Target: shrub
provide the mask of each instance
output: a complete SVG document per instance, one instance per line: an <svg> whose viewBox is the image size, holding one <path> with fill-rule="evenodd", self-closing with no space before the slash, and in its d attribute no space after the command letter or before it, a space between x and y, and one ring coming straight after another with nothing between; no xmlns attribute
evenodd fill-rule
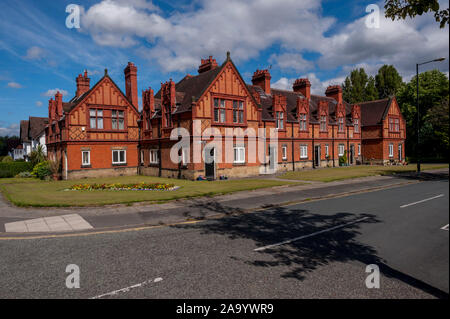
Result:
<svg viewBox="0 0 450 319"><path fill-rule="evenodd" d="M46 158L43 147L42 145L38 145L36 149L31 152L29 156L30 161L33 165L33 167L39 163L44 162Z"/></svg>
<svg viewBox="0 0 450 319"><path fill-rule="evenodd" d="M32 173L29 171L25 171L23 172L22 172L16 175L16 177L21 178L29 178L33 177Z"/></svg>
<svg viewBox="0 0 450 319"><path fill-rule="evenodd" d="M344 166L347 162L347 151L344 151L344 155L340 156L339 159L339 166Z"/></svg>
<svg viewBox="0 0 450 319"><path fill-rule="evenodd" d="M3 163L6 163L13 162L13 158L12 157L8 155L9 156L4 156L2 160Z"/></svg>
<svg viewBox="0 0 450 319"><path fill-rule="evenodd" d="M52 175L52 171L51 171L49 162L48 161L44 161L39 163L33 168L32 175L42 180L47 178L51 176Z"/></svg>
<svg viewBox="0 0 450 319"><path fill-rule="evenodd" d="M13 177L19 174L19 173L32 170L32 164L29 162L0 162L0 178L8 178Z"/></svg>

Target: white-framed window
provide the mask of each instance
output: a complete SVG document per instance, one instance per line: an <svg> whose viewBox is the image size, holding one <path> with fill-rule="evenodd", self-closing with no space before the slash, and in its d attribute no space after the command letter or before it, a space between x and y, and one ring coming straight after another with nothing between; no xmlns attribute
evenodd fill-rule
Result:
<svg viewBox="0 0 450 319"><path fill-rule="evenodd" d="M182 163L183 165L187 165L188 164L190 159L189 148L182 148Z"/></svg>
<svg viewBox="0 0 450 319"><path fill-rule="evenodd" d="M282 147L282 158L283 160L287 160L287 147L288 146L284 145Z"/></svg>
<svg viewBox="0 0 450 319"><path fill-rule="evenodd" d="M279 129L284 129L284 112L276 112L276 128Z"/></svg>
<svg viewBox="0 0 450 319"><path fill-rule="evenodd" d="M90 128L97 129L103 129L103 110L99 109L90 109L89 114L90 112Z"/></svg>
<svg viewBox="0 0 450 319"><path fill-rule="evenodd" d="M225 123L226 121L226 101L223 99L214 98L214 121L218 123Z"/></svg>
<svg viewBox="0 0 450 319"><path fill-rule="evenodd" d="M327 116L322 115L321 117L320 115L320 131L324 132L327 131Z"/></svg>
<svg viewBox="0 0 450 319"><path fill-rule="evenodd" d="M140 155L140 160L141 164L144 164L144 152L145 151L141 150Z"/></svg>
<svg viewBox="0 0 450 319"><path fill-rule="evenodd" d="M234 163L245 163L245 147L240 146L238 147L234 147Z"/></svg>
<svg viewBox="0 0 450 319"><path fill-rule="evenodd" d="M151 149L150 152L150 163L153 164L158 164L159 162L158 150L156 149Z"/></svg>
<svg viewBox="0 0 450 319"><path fill-rule="evenodd" d="M300 158L303 159L308 158L308 146L306 145L300 145Z"/></svg>
<svg viewBox="0 0 450 319"><path fill-rule="evenodd" d="M345 145L343 144L339 144L338 147L338 156L343 156L345 151Z"/></svg>
<svg viewBox="0 0 450 319"><path fill-rule="evenodd" d="M83 166L87 166L90 165L90 151L82 151L82 164Z"/></svg>
<svg viewBox="0 0 450 319"><path fill-rule="evenodd" d="M126 164L126 151L124 150L113 150L112 153L112 163L115 164Z"/></svg>
<svg viewBox="0 0 450 319"><path fill-rule="evenodd" d="M354 133L359 133L359 119L354 119Z"/></svg>
<svg viewBox="0 0 450 319"><path fill-rule="evenodd" d="M394 157L394 146L391 142L389 145L389 157Z"/></svg>
<svg viewBox="0 0 450 319"><path fill-rule="evenodd" d="M325 145L325 155L326 157L329 156L329 145Z"/></svg>
<svg viewBox="0 0 450 319"><path fill-rule="evenodd" d="M299 117L300 130L302 131L306 131L307 129L307 115L305 114L300 114Z"/></svg>
<svg viewBox="0 0 450 319"><path fill-rule="evenodd" d="M358 155L361 155L361 144L358 144Z"/></svg>
<svg viewBox="0 0 450 319"><path fill-rule="evenodd" d="M344 119L345 118L341 117L339 118L338 119L338 131L340 132L344 132Z"/></svg>
<svg viewBox="0 0 450 319"><path fill-rule="evenodd" d="M111 116L112 129L117 130L123 130L124 128L124 111L112 110L112 118Z"/></svg>

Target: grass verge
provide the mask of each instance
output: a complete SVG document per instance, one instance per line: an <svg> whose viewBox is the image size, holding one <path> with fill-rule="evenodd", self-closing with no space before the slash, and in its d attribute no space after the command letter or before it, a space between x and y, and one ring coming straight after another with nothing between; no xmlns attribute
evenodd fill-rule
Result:
<svg viewBox="0 0 450 319"><path fill-rule="evenodd" d="M297 171L293 172L288 172L281 176L281 178L289 180L297 180L312 181L329 182L370 176L383 175L391 175L408 172L412 172L416 171L416 166L412 164L407 166L364 166L366 165L345 167L327 168L312 170ZM449 164L422 164L422 170L428 170L444 168L448 168Z"/></svg>
<svg viewBox="0 0 450 319"><path fill-rule="evenodd" d="M128 176L124 177L117 177L62 181L39 181L32 179L5 179L0 182L0 189L8 200L17 206L50 207L91 206L99 206L113 204L130 204L138 202L147 202L160 203L172 200L205 196L212 196L248 190L286 185L298 185L298 182L263 179L248 179L217 181L192 181L144 176ZM71 186L80 183L140 183L138 182L155 183L172 183L182 187L173 191L115 191L105 190L83 191L64 191Z"/></svg>

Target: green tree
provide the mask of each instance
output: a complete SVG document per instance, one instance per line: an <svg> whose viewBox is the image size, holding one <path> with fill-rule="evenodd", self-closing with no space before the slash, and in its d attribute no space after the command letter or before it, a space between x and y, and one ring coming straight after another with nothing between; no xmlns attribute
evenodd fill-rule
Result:
<svg viewBox="0 0 450 319"><path fill-rule="evenodd" d="M444 28L446 24L449 24L449 8L441 10L438 0L386 0L384 8L385 8L385 16L393 20L398 19L405 19L408 15L408 17L413 18L418 15L421 15L428 12L434 12L435 17L436 21L440 24L440 28Z"/></svg>
<svg viewBox="0 0 450 319"><path fill-rule="evenodd" d="M367 84L365 90L365 96L364 101L371 101L376 100L379 98L378 95L378 91L377 91L375 78L372 76L370 76Z"/></svg>
<svg viewBox="0 0 450 319"><path fill-rule="evenodd" d="M367 101L376 100L378 97L375 86L375 81L373 77L368 77L367 73L365 72L364 68L352 70L349 76L348 75L342 85L343 89L343 96L344 100L350 103L355 103Z"/></svg>
<svg viewBox="0 0 450 319"><path fill-rule="evenodd" d="M433 70L419 74L419 78L420 130L421 141L420 148L421 157L448 159L448 148L438 140L438 138L444 141L448 138L448 128L445 132L444 117L438 121L437 117L442 117L442 109L446 107L441 105L448 101L449 93L449 80L445 74L437 70ZM416 77L413 77L410 82L401 87L397 95L397 99L403 115L406 121L407 138L406 139L406 149L409 156L415 158L417 151L417 114L416 99L417 95L416 90Z"/></svg>
<svg viewBox="0 0 450 319"><path fill-rule="evenodd" d="M402 78L397 71L394 66L390 65L383 65L379 70L375 78L375 83L378 93L379 98L382 99L396 95L401 86L402 86L403 82Z"/></svg>

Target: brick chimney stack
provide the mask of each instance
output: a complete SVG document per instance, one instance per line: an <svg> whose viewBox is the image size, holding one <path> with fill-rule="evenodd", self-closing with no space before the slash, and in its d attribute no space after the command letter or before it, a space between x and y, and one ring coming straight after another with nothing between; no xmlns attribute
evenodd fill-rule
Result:
<svg viewBox="0 0 450 319"><path fill-rule="evenodd" d="M339 85L335 85L333 86L329 86L326 91L325 94L326 96L334 99L339 103L343 103L343 91L341 86Z"/></svg>
<svg viewBox="0 0 450 319"><path fill-rule="evenodd" d="M267 95L271 94L271 87L270 89L271 81L271 76L268 70L264 70L256 70L252 78L252 81L253 85L258 86L262 88Z"/></svg>
<svg viewBox="0 0 450 319"><path fill-rule="evenodd" d="M58 91L55 95L56 111L57 117L60 118L63 116L62 99L62 94Z"/></svg>
<svg viewBox="0 0 450 319"><path fill-rule="evenodd" d="M77 88L76 95L78 97L82 95L90 89L90 78L88 78L87 71L85 71L83 76L80 73L76 79Z"/></svg>
<svg viewBox="0 0 450 319"><path fill-rule="evenodd" d="M297 93L301 93L306 99L310 99L311 95L310 91L311 85L310 80L306 78L296 79L293 85L293 91Z"/></svg>
<svg viewBox="0 0 450 319"><path fill-rule="evenodd" d="M200 74L216 68L218 67L218 65L215 59L211 56L210 55L208 59L201 59L201 65L199 66L198 73Z"/></svg>
<svg viewBox="0 0 450 319"><path fill-rule="evenodd" d="M137 110L138 108L139 110L138 99L137 78L137 68L132 62L128 62L127 66L124 70L125 77L126 95L131 104L135 106Z"/></svg>

